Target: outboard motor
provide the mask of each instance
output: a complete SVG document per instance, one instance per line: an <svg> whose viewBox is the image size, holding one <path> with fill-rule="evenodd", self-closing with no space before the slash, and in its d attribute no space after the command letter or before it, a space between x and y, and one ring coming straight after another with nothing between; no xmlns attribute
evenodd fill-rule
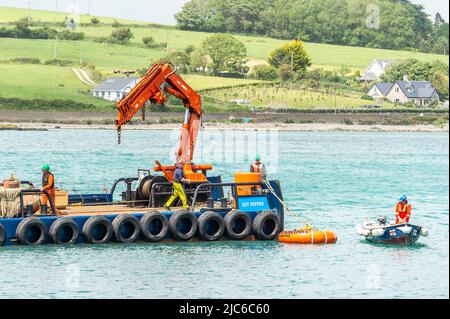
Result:
<svg viewBox="0 0 450 319"><path fill-rule="evenodd" d="M386 225L387 218L385 217L387 216L382 215L380 216L379 216L377 220L379 224L379 225L383 226Z"/></svg>

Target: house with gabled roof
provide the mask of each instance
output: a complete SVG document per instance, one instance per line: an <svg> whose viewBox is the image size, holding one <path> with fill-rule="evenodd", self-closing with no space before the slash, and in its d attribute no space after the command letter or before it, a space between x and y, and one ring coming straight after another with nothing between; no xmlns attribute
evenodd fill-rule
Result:
<svg viewBox="0 0 450 319"><path fill-rule="evenodd" d="M394 83L387 83L381 82L383 83L374 83L367 93L367 95L371 96L372 97L377 101L379 101L386 97L387 94L392 87Z"/></svg>
<svg viewBox="0 0 450 319"><path fill-rule="evenodd" d="M405 75L403 81L397 81L394 83L374 83L367 93L367 94L376 100L380 100L384 98L394 103L403 104L410 103L421 106L425 106L434 102L439 102L439 96L436 90L430 81L410 81Z"/></svg>
<svg viewBox="0 0 450 319"><path fill-rule="evenodd" d="M395 62L395 60L385 59L375 59L365 70L363 75L359 78L360 81L371 82L379 80L381 77L386 71L389 66Z"/></svg>
<svg viewBox="0 0 450 319"><path fill-rule="evenodd" d="M132 77L113 77L109 78L102 83L91 91L93 96L97 97L102 98L109 101L118 102L130 92L138 82L139 82L140 78Z"/></svg>

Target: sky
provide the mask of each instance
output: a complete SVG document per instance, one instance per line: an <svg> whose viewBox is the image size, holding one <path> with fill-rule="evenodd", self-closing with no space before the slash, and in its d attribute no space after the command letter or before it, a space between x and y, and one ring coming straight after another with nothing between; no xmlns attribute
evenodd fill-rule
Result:
<svg viewBox="0 0 450 319"><path fill-rule="evenodd" d="M121 18L132 20L174 25L176 22L174 15L181 10L182 5L190 0L89 0L0 0L0 5L15 7L22 7L27 8L29 4L33 9L55 10L56 3L59 11L65 11L75 3L78 8L80 13L88 13L101 16ZM439 11L447 22L449 19L449 4L448 0L410 0L411 2L424 5L427 13L433 16Z"/></svg>

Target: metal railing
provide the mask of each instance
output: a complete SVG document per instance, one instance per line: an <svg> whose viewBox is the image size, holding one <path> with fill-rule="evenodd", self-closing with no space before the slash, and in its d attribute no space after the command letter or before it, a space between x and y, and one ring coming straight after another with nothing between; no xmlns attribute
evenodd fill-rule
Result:
<svg viewBox="0 0 450 319"><path fill-rule="evenodd" d="M57 216L57 211L55 205L51 199L50 195L47 191L43 191L36 189L33 190L21 190L20 195L20 203L21 213L22 217L25 217L24 200L24 195L36 195L40 196L41 194L45 194L47 197L49 201L51 210L53 214L53 216Z"/></svg>
<svg viewBox="0 0 450 319"><path fill-rule="evenodd" d="M162 182L160 183L156 183L152 185L148 206L149 208L151 207L152 208L156 207L156 196L165 195L170 195L174 194L172 189L170 192L162 191L164 192L159 192L155 191L156 187L161 186L173 186L173 184L169 182ZM204 185L202 184L197 186L195 190L188 189L188 190L185 189L186 196L191 195L197 196L196 195L197 193L202 194L208 194L212 191L211 190L207 191L198 190L201 185Z"/></svg>

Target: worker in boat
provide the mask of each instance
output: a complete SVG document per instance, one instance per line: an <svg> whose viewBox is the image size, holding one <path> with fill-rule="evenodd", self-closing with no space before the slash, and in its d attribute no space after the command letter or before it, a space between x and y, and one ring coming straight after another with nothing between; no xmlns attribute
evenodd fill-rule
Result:
<svg viewBox="0 0 450 319"><path fill-rule="evenodd" d="M42 211L42 207L46 207L43 209L46 209L49 199L53 205L54 208L55 206L55 199L56 195L55 184L55 180L54 176L50 171L50 165L46 164L42 166L42 185L41 192L42 192L46 191L50 196L50 200L46 194L42 194L41 197L41 213Z"/></svg>
<svg viewBox="0 0 450 319"><path fill-rule="evenodd" d="M183 184L185 183L190 184L191 182L190 180L185 178L184 171L184 162L181 160L177 162L173 177L173 194L166 203L165 206L166 209L170 210L170 207L176 200L181 199L182 203L184 209L188 209L187 198L184 188Z"/></svg>
<svg viewBox="0 0 450 319"><path fill-rule="evenodd" d="M396 206L396 223L399 224L405 223L409 223L412 208L408 201L407 197L404 195L402 195L399 200L399 201Z"/></svg>
<svg viewBox="0 0 450 319"><path fill-rule="evenodd" d="M261 177L262 180L265 180L267 177L267 173L265 165L261 162L261 157L260 155L256 155L255 161L251 164L250 171L250 172L255 173L259 173Z"/></svg>

